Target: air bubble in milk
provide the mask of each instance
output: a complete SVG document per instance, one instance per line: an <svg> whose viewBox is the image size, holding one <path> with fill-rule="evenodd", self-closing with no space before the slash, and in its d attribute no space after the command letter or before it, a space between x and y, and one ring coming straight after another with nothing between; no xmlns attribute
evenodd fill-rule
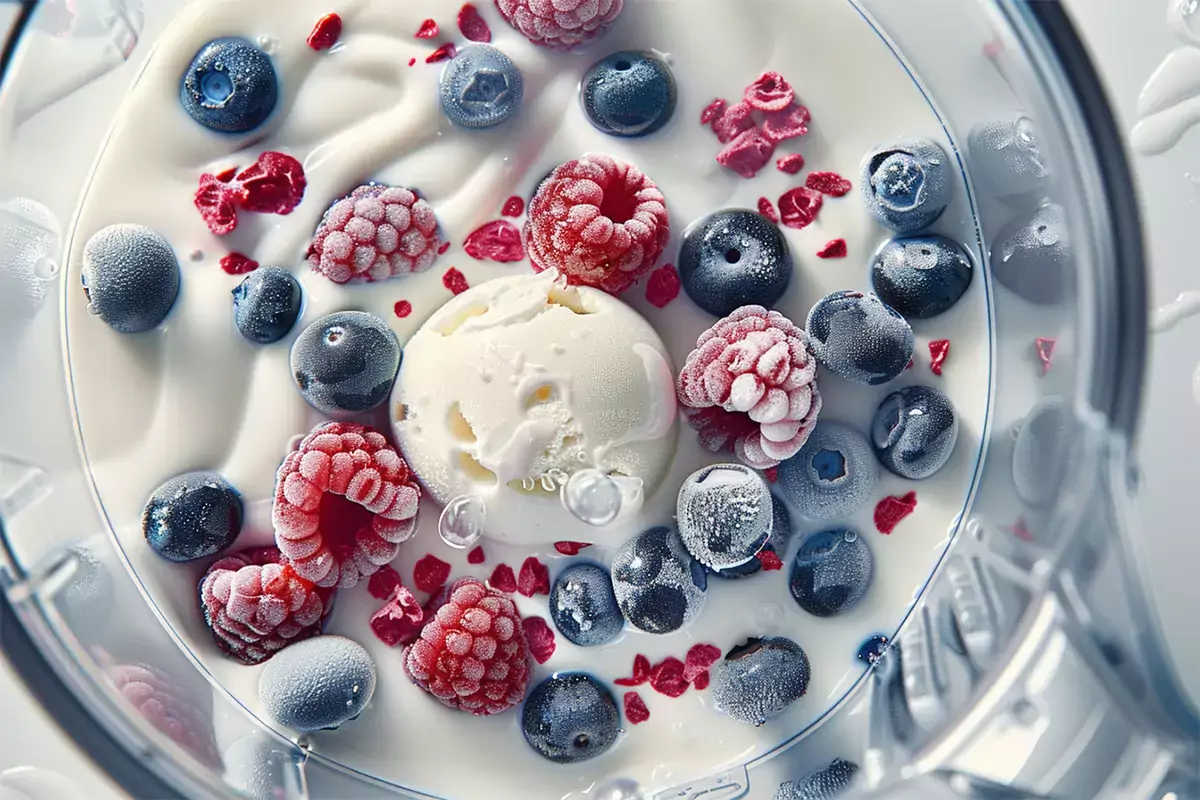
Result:
<svg viewBox="0 0 1200 800"><path fill-rule="evenodd" d="M620 514L622 503L622 492L617 483L609 476L597 469L585 469L574 473L563 487L561 497L564 505L570 513L583 522L598 527L611 523Z"/></svg>
<svg viewBox="0 0 1200 800"><path fill-rule="evenodd" d="M484 499L475 495L461 495L451 500L444 508L438 522L439 535L446 544L456 549L466 549L479 540L483 534L486 517L486 505Z"/></svg>

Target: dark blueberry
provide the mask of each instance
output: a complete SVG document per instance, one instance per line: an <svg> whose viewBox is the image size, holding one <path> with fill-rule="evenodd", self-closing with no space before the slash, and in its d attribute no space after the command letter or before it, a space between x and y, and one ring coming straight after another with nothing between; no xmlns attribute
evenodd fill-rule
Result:
<svg viewBox="0 0 1200 800"><path fill-rule="evenodd" d="M676 105L676 85L670 67L654 53L642 51L622 51L613 54L593 65L583 77L581 99L585 113L596 128L609 135L628 137L644 136L659 130L672 118Z"/></svg>
<svg viewBox="0 0 1200 800"><path fill-rule="evenodd" d="M1037 202L1045 194L1050 175L1050 170L1041 152L1037 132L1029 118L1021 116L1015 119L980 124L971 131L969 138L969 154L971 171L981 191L1012 205L1024 205Z"/></svg>
<svg viewBox="0 0 1200 800"><path fill-rule="evenodd" d="M270 717L283 726L302 731L331 730L358 716L370 701L376 685L376 667L368 652L359 644L347 638L333 635L321 635L292 644L276 653L265 665L259 680L259 697Z"/></svg>
<svg viewBox="0 0 1200 800"><path fill-rule="evenodd" d="M461 127L479 129L497 125L512 117L520 108L523 97L523 78L519 69L505 53L488 44L474 44L463 48L445 65L440 79L439 94L443 110L453 123Z"/></svg>
<svg viewBox="0 0 1200 800"><path fill-rule="evenodd" d="M781 556L786 551L792 535L792 527L790 517L785 503L773 494L771 498L772 503L773 517L771 533L761 552L771 552ZM756 575L762 571L762 561L756 557L739 566L712 572L715 576L724 579L739 579Z"/></svg>
<svg viewBox="0 0 1200 800"><path fill-rule="evenodd" d="M790 781L782 784L776 793L773 800L834 800L850 786L859 768L856 763L835 759L831 764L797 781Z"/></svg>
<svg viewBox="0 0 1200 800"><path fill-rule="evenodd" d="M677 515L679 535L688 551L704 566L717 570L738 566L752 559L765 545L771 533L773 516L770 491L766 483L758 473L740 464L722 464L703 468L689 476L683 483L677 498Z"/></svg>
<svg viewBox="0 0 1200 800"><path fill-rule="evenodd" d="M174 562L186 562L218 554L231 546L239 535L243 520L243 503L240 495L222 476L209 472L189 472L171 479L157 488L145 506L142 519L143 532L151 548L161 557Z"/></svg>
<svg viewBox="0 0 1200 800"><path fill-rule="evenodd" d="M842 529L812 534L804 540L794 560L790 575L789 586L792 596L800 607L814 616L829 617L838 615L854 607L869 589L873 575L873 558L865 540L854 531Z"/></svg>
<svg viewBox="0 0 1200 800"><path fill-rule="evenodd" d="M873 664L880 659L887 650L889 646L889 641L888 637L881 635L874 635L868 639L861 645L857 654L857 658L861 661L867 664Z"/></svg>
<svg viewBox="0 0 1200 800"><path fill-rule="evenodd" d="M1064 478L1073 471L1071 449L1073 436L1072 413L1062 397L1043 398L1030 412L1021 425L1014 447L1012 472L1017 495L1024 502L1033 507L1047 506L1057 498Z"/></svg>
<svg viewBox="0 0 1200 800"><path fill-rule="evenodd" d="M292 330L299 316L302 294L300 285L290 272L279 267L269 266L254 271L232 291L234 299L234 319L239 331L248 340L262 344L269 344L280 340Z"/></svg>
<svg viewBox="0 0 1200 800"><path fill-rule="evenodd" d="M745 644L730 651L722 662L717 664L712 679L712 694L715 708L736 720L760 726L779 714L806 693L810 677L809 660L801 647L789 639L782 637L769 637L760 639L751 639Z"/></svg>
<svg viewBox="0 0 1200 800"><path fill-rule="evenodd" d="M950 161L944 150L934 142L924 140L899 141L876 149L864 159L861 182L868 210L878 222L901 233L916 233L929 226L940 217L948 204L951 188Z"/></svg>
<svg viewBox="0 0 1200 800"><path fill-rule="evenodd" d="M398 371L402 353L396 336L382 320L366 312L347 311L332 314L314 322L303 331L292 346L290 361L294 380L306 400L316 409L329 415L343 415L366 411L379 405L388 398Z"/></svg>
<svg viewBox="0 0 1200 800"><path fill-rule="evenodd" d="M211 41L201 48L184 74L180 94L183 108L198 124L215 131L230 133L244 133L259 127L271 114L276 105L278 94L278 80L270 57L246 39L228 37Z"/></svg>
<svg viewBox="0 0 1200 800"><path fill-rule="evenodd" d="M624 618L616 600L610 575L603 567L592 564L576 564L563 571L556 580L549 598L550 613L559 632L575 644L586 647L602 645L614 639L623 630Z"/></svg>
<svg viewBox="0 0 1200 800"><path fill-rule="evenodd" d="M954 306L966 291L972 279L971 261L964 249L954 241L939 235L924 235L894 239L885 243L875 255L872 266L872 286L881 300L907 318L925 319L939 315Z"/></svg>
<svg viewBox="0 0 1200 800"><path fill-rule="evenodd" d="M681 283L690 298L704 310L718 317L724 317L746 304L770 308L785 294L792 276L793 263L787 243L778 226L754 211L736 209L717 212L692 226L685 234L678 261Z"/></svg>
<svg viewBox="0 0 1200 800"><path fill-rule="evenodd" d="M617 704L609 690L590 676L578 673L555 674L534 688L527 699L522 715L522 725L525 739L538 754L555 763L570 764L584 761L600 756L613 746L620 731L621 719Z"/></svg>
<svg viewBox="0 0 1200 800"><path fill-rule="evenodd" d="M871 434L876 455L883 466L900 477L917 480L930 477L944 466L952 454L957 439L959 423L952 404L944 394L934 388L923 386L909 386L884 397L874 416Z"/></svg>
<svg viewBox="0 0 1200 800"><path fill-rule="evenodd" d="M180 288L180 269L174 250L166 239L151 229L136 224L118 224L100 230L90 238L84 249L81 279L89 301L89 309L110 326L121 333L138 333L150 330L162 323L174 304Z"/></svg>
<svg viewBox="0 0 1200 800"><path fill-rule="evenodd" d="M808 440L797 455L781 463L778 469L778 489L803 516L813 519L832 519L848 517L869 502L878 482L879 469L867 439L845 423L829 420L819 420Z"/></svg>
<svg viewBox="0 0 1200 800"><path fill-rule="evenodd" d="M1030 302L1040 305L1052 305L1060 302L1070 293L1074 264L1074 248L1069 238L1068 223L1063 207L1057 205L1047 204L1010 222L997 237L991 252L990 265L997 279L1006 288Z"/></svg>
<svg viewBox="0 0 1200 800"><path fill-rule="evenodd" d="M813 307L808 316L807 329L811 345L819 361L832 372L851 382L867 385L880 385L897 377L905 370L913 355L914 339L911 327L901 315L874 295L850 291L839 291L826 296Z"/></svg>
<svg viewBox="0 0 1200 800"><path fill-rule="evenodd" d="M613 590L622 613L633 626L645 632L659 634L671 633L689 623L699 614L704 604L707 580L704 568L687 552L675 531L659 526L633 536L618 548L612 563Z"/></svg>

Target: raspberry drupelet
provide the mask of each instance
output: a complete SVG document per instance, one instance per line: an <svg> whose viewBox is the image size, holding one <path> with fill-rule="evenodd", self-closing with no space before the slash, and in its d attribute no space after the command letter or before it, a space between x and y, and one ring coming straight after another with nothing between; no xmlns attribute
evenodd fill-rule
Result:
<svg viewBox="0 0 1200 800"><path fill-rule="evenodd" d="M523 230L524 243L537 271L555 268L572 284L590 286L617 295L649 272L669 242L670 230L665 198L654 183L637 168L606 155L587 155L557 167L536 191L529 208L529 219Z"/></svg>
<svg viewBox="0 0 1200 800"><path fill-rule="evenodd" d="M555 49L567 50L597 37L611 26L623 9L624 0L496 0L496 6L507 21L533 43Z"/></svg>

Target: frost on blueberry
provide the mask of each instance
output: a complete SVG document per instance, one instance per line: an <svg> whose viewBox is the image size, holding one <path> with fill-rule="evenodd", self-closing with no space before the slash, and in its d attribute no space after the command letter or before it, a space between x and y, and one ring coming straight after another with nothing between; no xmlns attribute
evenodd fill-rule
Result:
<svg viewBox="0 0 1200 800"><path fill-rule="evenodd" d="M885 383L899 376L912 358L915 339L911 327L902 316L875 296L852 291L839 291L822 298L810 311L807 322L807 332L812 348L820 362L832 372L850 382L872 386Z"/></svg>
<svg viewBox="0 0 1200 800"><path fill-rule="evenodd" d="M1014 484L1018 497L1030 506L1037 508L1049 505L1056 499L1065 477L1072 473L1074 467L1072 455L1074 433L1074 420L1070 409L1063 397L1051 396L1039 401L1021 423L1013 451L1012 470Z"/></svg>
<svg viewBox="0 0 1200 800"><path fill-rule="evenodd" d="M745 644L733 649L714 668L711 688L715 709L738 721L760 726L781 713L806 693L810 678L810 665L807 656L801 647L792 640L782 637L768 637L760 639L751 639Z"/></svg>
<svg viewBox="0 0 1200 800"><path fill-rule="evenodd" d="M280 267L269 266L254 271L232 291L235 323L239 331L247 340L261 344L269 344L280 340L290 332L299 317L302 296L300 284L288 271Z"/></svg>
<svg viewBox="0 0 1200 800"><path fill-rule="evenodd" d="M740 464L726 464L706 467L694 473L684 481L677 498L677 517L680 537L688 551L704 566L716 570L736 567L749 561L763 548L770 536L774 517L770 492L765 481L754 471Z"/></svg>
<svg viewBox="0 0 1200 800"><path fill-rule="evenodd" d="M859 768L857 764L840 759L833 760L829 765L798 780L783 783L775 793L773 800L834 800L850 787Z"/></svg>
<svg viewBox="0 0 1200 800"><path fill-rule="evenodd" d="M610 691L591 676L579 673L553 675L533 689L526 703L522 716L522 729L527 742L542 757L559 764L574 764L594 758L608 751L615 743L621 727L620 711Z"/></svg>
<svg viewBox="0 0 1200 800"><path fill-rule="evenodd" d="M197 123L211 130L226 133L245 133L258 127L268 118L275 107L278 96L278 80L270 57L246 39L227 37L210 41L199 50L184 74L180 90L180 98L184 109Z"/></svg>
<svg viewBox="0 0 1200 800"><path fill-rule="evenodd" d="M398 340L386 323L367 312L347 311L332 314L315 321L304 330L292 345L290 360L293 378L298 389L308 403L325 414L342 416L367 411L381 404L388 398L399 369L402 354Z"/></svg>
<svg viewBox="0 0 1200 800"><path fill-rule="evenodd" d="M938 235L920 235L889 240L877 252L872 263L872 286L880 299L908 319L926 319L943 313L955 305L967 290L972 278L971 260L963 248L951 239Z"/></svg>
<svg viewBox="0 0 1200 800"><path fill-rule="evenodd" d="M763 571L763 556L769 552L778 556L786 553L793 534L791 518L784 501L772 493L771 500L773 515L771 533L761 551L753 558L741 565L720 570L710 570L711 574L718 578L736 580L751 577Z"/></svg>
<svg viewBox="0 0 1200 800"><path fill-rule="evenodd" d="M116 224L100 230L89 239L84 250L81 277L83 288L89 300L89 309L115 330L122 333L141 333L157 327L166 317L175 303L180 288L180 269L174 250L163 236L144 226L132 224Z"/></svg>
<svg viewBox="0 0 1200 800"><path fill-rule="evenodd" d="M829 617L839 615L852 608L861 600L870 586L873 575L873 558L866 541L854 531L841 529L816 533L805 539L795 557L789 579L789 588L793 598L802 609L816 617Z"/></svg>
<svg viewBox="0 0 1200 800"><path fill-rule="evenodd" d="M524 86L521 72L508 56L498 49L487 44L475 44L462 48L443 68L439 88L439 95L443 110L453 124L466 128L485 128L497 125L509 119L519 110L523 97Z"/></svg>
<svg viewBox="0 0 1200 800"><path fill-rule="evenodd" d="M1069 236L1069 226L1065 211L1060 205L1046 204L1011 221L994 240L991 252L990 265L996 278L1004 287L1028 301L1040 305L1052 305L1062 302L1072 291L1075 251Z"/></svg>
<svg viewBox="0 0 1200 800"><path fill-rule="evenodd" d="M668 64L656 54L648 51L620 51L605 58L593 65L583 77L581 92L581 100L585 113L596 128L606 134L622 137L636 137L648 135L661 129L671 118L675 110L677 97L675 80Z"/></svg>
<svg viewBox="0 0 1200 800"><path fill-rule="evenodd" d="M624 619L615 596L611 578L607 570L596 564L574 564L562 572L555 581L549 600L550 613L557 629L570 641L580 646L588 647L602 645L614 639L623 629Z"/></svg>
<svg viewBox="0 0 1200 800"><path fill-rule="evenodd" d="M824 420L818 422L809 440L796 456L782 463L779 468L778 483L779 491L801 515L811 519L833 519L847 517L868 503L878 483L879 470L870 445L864 436L845 423Z"/></svg>
<svg viewBox="0 0 1200 800"><path fill-rule="evenodd" d="M951 189L950 159L938 144L927 140L907 140L879 147L868 154L863 162L861 184L868 210L879 223L901 233L916 233L929 226L941 216L949 201Z"/></svg>
<svg viewBox="0 0 1200 800"><path fill-rule="evenodd" d="M259 697L268 715L282 726L306 732L333 729L358 716L370 701L376 685L376 666L367 651L357 643L342 636L324 635L305 640L285 649L270 660L261 674L259 682Z"/></svg>
<svg viewBox="0 0 1200 800"><path fill-rule="evenodd" d="M678 260L681 281L688 296L699 306L715 316L727 316L740 307L750 305L770 308L782 297L789 287L793 271L793 261L787 242L778 226L761 214L748 210L735 209L721 211L709 216L690 228L685 236Z"/></svg>
<svg viewBox="0 0 1200 800"><path fill-rule="evenodd" d="M666 527L656 527L633 536L618 549L613 559L612 576L615 595L624 616L633 626L646 633L667 634L680 629L695 619L703 608L707 586L707 576L703 567L687 552L675 531Z"/></svg>
<svg viewBox="0 0 1200 800"><path fill-rule="evenodd" d="M942 392L928 386L910 386L884 397L876 412L872 423L871 438L879 462L890 471L904 478L920 480L930 477L942 468L951 457L957 440L959 425L952 403Z"/></svg>
<svg viewBox="0 0 1200 800"><path fill-rule="evenodd" d="M241 496L224 478L216 473L197 471L174 477L157 488L145 506L142 519L143 532L148 543L159 556L174 562L187 562L218 554L232 545L241 530L244 514Z"/></svg>
<svg viewBox="0 0 1200 800"><path fill-rule="evenodd" d="M1033 122L1027 117L1021 116L1014 119L992 121L976 126L969 135L969 154L971 171L982 191L1011 205L1018 206L1037 202L1046 192L1051 172L1047 162L1041 151L1038 134Z"/></svg>

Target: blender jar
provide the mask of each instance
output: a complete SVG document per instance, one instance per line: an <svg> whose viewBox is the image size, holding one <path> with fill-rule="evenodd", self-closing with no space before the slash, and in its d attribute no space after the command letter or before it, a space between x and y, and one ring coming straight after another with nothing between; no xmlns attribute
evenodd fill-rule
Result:
<svg viewBox="0 0 1200 800"><path fill-rule="evenodd" d="M1137 487L1134 446L1146 349L1146 274L1137 205L1120 139L1086 53L1059 3L1010 0L848 0L865 16L912 73L940 119L967 179L977 241L969 243L986 285L990 333L989 411L975 484L946 553L897 636L870 654L872 664L826 720L755 761L648 792L614 775L588 798L768 798L781 786L840 757L860 765L847 797L1199 798L1200 720L1169 666L1146 585L1130 504ZM67 732L134 796L425 797L346 766L262 723L218 684L159 614L130 567L96 497L80 445L64 343L64 267L72 218L123 94L184 0L44 0L25 4L4 51L0 104L0 468L0 627L5 655ZM997 281L998 243L1015 218L1045 214L1039 233L1058 255L1032 283ZM976 141L989 129L1024 166L1017 177Z"/></svg>

